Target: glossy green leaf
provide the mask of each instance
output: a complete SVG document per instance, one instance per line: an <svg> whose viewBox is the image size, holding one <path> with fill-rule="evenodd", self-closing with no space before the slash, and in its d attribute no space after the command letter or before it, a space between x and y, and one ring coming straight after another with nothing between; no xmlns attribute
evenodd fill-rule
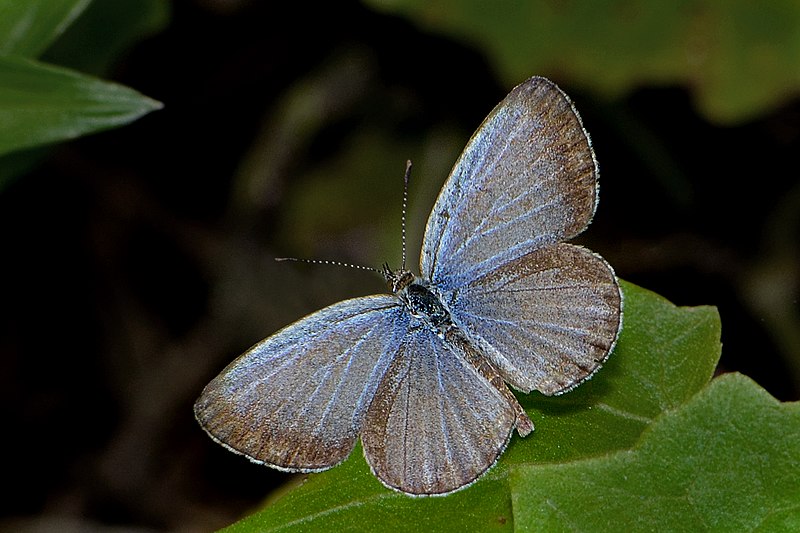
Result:
<svg viewBox="0 0 800 533"><path fill-rule="evenodd" d="M0 0L0 55L19 55L27 57L36 57L48 47L71 23L90 4L90 0Z"/></svg>
<svg viewBox="0 0 800 533"><path fill-rule="evenodd" d="M514 524L507 474L510 466L590 457L630 447L661 412L679 405L703 387L710 378L719 356L719 319L714 307L678 308L651 292L623 282L625 301L624 328L616 348L606 365L593 379L567 395L549 399L535 393L521 398L536 426L534 433L524 439L515 436L498 464L471 487L445 497L413 498L385 489L370 473L359 447L343 464L323 473L310 475L303 485L287 493L267 508L232 526L229 531L247 532L258 531L512 531Z"/></svg>
<svg viewBox="0 0 800 533"><path fill-rule="evenodd" d="M800 531L800 403L781 404L747 377L730 373L717 379L685 405L661 415L644 434L635 448L606 456L563 464L514 466L510 473L516 529L523 531L721 531Z"/></svg>
<svg viewBox="0 0 800 533"><path fill-rule="evenodd" d="M686 0L674 2L631 2L626 0L562 2L543 0L509 0L488 8L481 0L370 0L370 4L382 10L404 15L429 31L444 33L483 50L511 86L535 74L549 74L615 96L645 84L675 85L682 84L692 88L699 108L710 118L724 122L742 121L775 107L791 97L800 87L800 4L793 0L754 2L750 0Z"/></svg>
<svg viewBox="0 0 800 533"><path fill-rule="evenodd" d="M0 155L16 150L64 140L128 123L153 110L160 108L161 104L129 88L80 74L73 71L18 57L0 55Z"/></svg>

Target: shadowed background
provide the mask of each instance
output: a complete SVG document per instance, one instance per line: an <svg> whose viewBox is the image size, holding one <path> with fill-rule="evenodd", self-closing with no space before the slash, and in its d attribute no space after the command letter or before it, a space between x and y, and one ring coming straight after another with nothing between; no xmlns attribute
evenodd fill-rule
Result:
<svg viewBox="0 0 800 533"><path fill-rule="evenodd" d="M255 466L215 445L195 424L190 407L206 382L246 348L289 322L342 298L384 291L380 277L357 270L273 262L280 256L339 260L368 266L399 265L402 179L406 158L413 160L408 227L409 264L415 271L425 219L449 170L472 131L513 86L535 73L552 78L573 98L593 139L601 170L600 204L593 224L578 240L604 256L622 277L661 294L680 305L714 304L721 310L724 346L720 371L743 371L781 400L797 400L800 389L800 262L800 191L796 163L800 147L800 8L789 2L751 8L748 2L696 1L673 6L634 2L591 3L509 2L488 12L481 2L338 2L310 8L230 0L160 1L95 2L46 53L45 60L112 78L164 103L164 107L125 127L54 147L39 165L24 173L1 169L0 394L5 430L6 485L14 489L2 501L2 529L122 526L144 530L207 531L233 522L288 477L282 473ZM102 47L109 12L122 6L149 23L132 28L124 47Z"/></svg>

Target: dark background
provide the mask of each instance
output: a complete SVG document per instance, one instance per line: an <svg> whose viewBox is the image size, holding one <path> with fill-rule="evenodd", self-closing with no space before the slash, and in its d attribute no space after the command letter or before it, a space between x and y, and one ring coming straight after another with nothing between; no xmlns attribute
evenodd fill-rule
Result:
<svg viewBox="0 0 800 533"><path fill-rule="evenodd" d="M105 524L153 530L210 530L233 522L287 478L284 474L255 466L215 445L195 424L190 406L206 382L245 348L302 315L339 299L383 290L379 277L357 270L273 262L275 256L333 259L365 265L399 264L402 175L406 159L414 159L409 216L409 256L414 266L427 212L468 135L510 88L479 46L421 29L408 19L373 11L358 2L325 3L312 7L283 3L280 12L262 2L175 1L168 28L134 45L117 60L110 77L166 104L130 126L58 146L41 166L0 191L1 295L0 342L5 496L0 527L10 530L36 526L58 530L70 522L82 531ZM594 142L601 169L601 201L594 223L580 241L604 256L622 277L663 295L678 305L717 305L722 318L724 346L720 370L746 373L781 400L797 400L800 383L798 352L798 154L800 150L800 101L787 97L781 105L742 123L715 124L698 111L688 85L643 83L615 99L600 96L556 69L537 73L553 78L575 101Z"/></svg>

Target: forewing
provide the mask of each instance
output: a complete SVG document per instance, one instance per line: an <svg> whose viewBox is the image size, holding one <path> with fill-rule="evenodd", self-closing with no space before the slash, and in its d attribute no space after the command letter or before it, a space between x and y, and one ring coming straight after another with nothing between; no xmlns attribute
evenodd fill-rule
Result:
<svg viewBox="0 0 800 533"><path fill-rule="evenodd" d="M565 392L578 385L598 369L612 350L621 326L622 300L618 282L610 266L600 257L581 247L561 243L540 249L502 265L458 290L445 294L453 318L463 331L497 367L506 382L523 391L537 390L548 395Z"/></svg>
<svg viewBox="0 0 800 533"><path fill-rule="evenodd" d="M457 490L473 482L493 465L508 443L515 423L515 409L458 351L469 347L446 343L426 327L411 330L405 342L401 345L369 408L362 432L362 440L366 459L378 479L388 487L413 495L443 494Z"/></svg>
<svg viewBox="0 0 800 533"><path fill-rule="evenodd" d="M592 218L596 204L598 170L589 138L571 101L555 84L541 77L534 77L516 87L489 115L471 138L442 189L427 224L421 256L421 274L442 288L453 288L488 271L493 265L510 261L545 245L568 239L583 231Z"/></svg>
<svg viewBox="0 0 800 533"><path fill-rule="evenodd" d="M367 408L401 340L394 323L402 313L399 300L391 295L358 298L340 302L299 320L256 345L225 368L204 390L195 405L195 415L202 426L216 441L256 462L291 471L315 471L330 467L344 460L353 449Z"/></svg>

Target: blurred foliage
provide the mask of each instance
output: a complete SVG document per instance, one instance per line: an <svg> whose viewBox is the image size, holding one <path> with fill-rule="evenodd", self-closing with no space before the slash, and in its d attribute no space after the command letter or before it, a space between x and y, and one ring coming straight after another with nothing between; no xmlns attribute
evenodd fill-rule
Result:
<svg viewBox="0 0 800 533"><path fill-rule="evenodd" d="M385 11L403 15L423 27L474 45L490 56L500 75L511 86L537 72L556 76L615 98L644 84L692 86L698 108L711 120L728 124L751 119L781 104L799 91L800 78L800 4L793 0L754 2L747 0L687 0L668 2L650 2L629 0L560 2L545 0L508 0L488 5L480 0L366 0L370 5Z"/></svg>
<svg viewBox="0 0 800 533"><path fill-rule="evenodd" d="M0 5L0 54L5 55L16 54L25 57L38 57L85 9L89 4L91 0L28 0L24 2L12 0L1 0Z"/></svg>
<svg viewBox="0 0 800 533"><path fill-rule="evenodd" d="M56 43L44 53L43 60L91 74L104 75L114 61L118 60L121 54L135 43L164 29L170 19L170 2L162 0L93 0L79 18L67 27Z"/></svg>
<svg viewBox="0 0 800 533"><path fill-rule="evenodd" d="M52 45L78 19L78 32L69 33L62 49L53 50L52 58L73 59L73 64L99 71L125 46L166 23L166 8L162 2L143 0L116 2L101 1L90 4L89 0L32 0L28 1L0 0L0 188L18 174L29 170L45 153L34 148L126 124L153 110L161 108L161 104L121 85L102 81L75 71L34 60ZM18 150L26 150L11 158L2 156Z"/></svg>

